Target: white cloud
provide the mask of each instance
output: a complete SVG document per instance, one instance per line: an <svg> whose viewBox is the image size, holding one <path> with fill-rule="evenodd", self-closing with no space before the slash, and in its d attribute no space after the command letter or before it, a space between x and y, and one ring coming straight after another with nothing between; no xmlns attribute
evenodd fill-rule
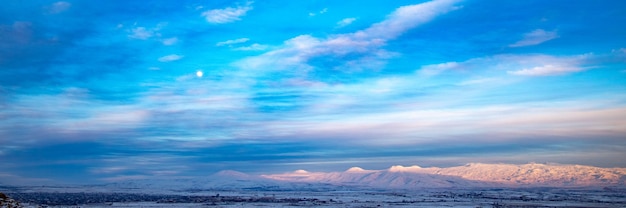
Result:
<svg viewBox="0 0 626 208"><path fill-rule="evenodd" d="M171 37L173 38L169 38L162 40L162 44L164 45L168 45L167 46L176 44L178 42L178 38L176 37Z"/></svg>
<svg viewBox="0 0 626 208"><path fill-rule="evenodd" d="M63 1L59 1L59 2L54 3L48 8L48 12L51 14L56 14L61 13L65 11L71 7L71 4L67 2Z"/></svg>
<svg viewBox="0 0 626 208"><path fill-rule="evenodd" d="M376 24L364 30L358 32L354 34L355 38L366 39L391 39L396 37L408 30L421 24L425 23L442 14L458 9L460 7L455 7L454 4L459 0L436 0L428 2L414 5L404 6L397 9L382 22Z"/></svg>
<svg viewBox="0 0 626 208"><path fill-rule="evenodd" d="M316 13L315 12L311 12L310 11L309 16L316 16L318 14L323 14L327 12L328 10L328 8L325 8Z"/></svg>
<svg viewBox="0 0 626 208"><path fill-rule="evenodd" d="M537 29L535 30L525 34L524 35L523 39L513 44L509 45L509 47L521 47L526 46L537 45L542 43L559 37L556 31L546 31L541 29Z"/></svg>
<svg viewBox="0 0 626 208"><path fill-rule="evenodd" d="M229 7L222 9L215 9L206 11L201 14L204 16L209 23L220 24L232 22L240 20L240 17L245 16L247 12L253 9L251 5L253 2L250 1L245 4L245 6L239 6L235 8Z"/></svg>
<svg viewBox="0 0 626 208"><path fill-rule="evenodd" d="M259 43L255 43L248 46L243 46L235 48L232 50L247 51L260 51L265 50L269 47L267 45L257 44ZM233 47L233 45L244 43L248 42L251 39L247 38L238 38L240 39L235 39L223 41L216 44L216 46L224 46Z"/></svg>
<svg viewBox="0 0 626 208"><path fill-rule="evenodd" d="M158 61L163 62L169 62L178 60L182 58L183 58L183 56L175 54L170 54L172 55L167 55L159 58Z"/></svg>
<svg viewBox="0 0 626 208"><path fill-rule="evenodd" d="M418 73L423 76L433 76L438 74L444 71L450 70L460 66L459 63L455 62L446 62L448 63L434 64L423 66L418 70Z"/></svg>
<svg viewBox="0 0 626 208"><path fill-rule="evenodd" d="M234 50L247 51L260 51L265 50L269 47L267 45L257 44L259 43L255 43L249 46L239 47L234 49Z"/></svg>
<svg viewBox="0 0 626 208"><path fill-rule="evenodd" d="M245 42L249 41L249 38L240 38L238 39L229 40L225 41L219 42L215 45L218 46L224 46L228 45L229 46L235 44L241 43L245 43Z"/></svg>
<svg viewBox="0 0 626 208"><path fill-rule="evenodd" d="M530 66L517 70L513 70L507 71L509 74L527 76L545 76L560 75L583 71L591 68L589 67L584 67L585 62L593 55L589 54L585 54L576 56L568 57L540 56L534 57L530 57L531 59L527 61L527 65L533 65L535 66Z"/></svg>
<svg viewBox="0 0 626 208"><path fill-rule="evenodd" d="M62 122L55 124L58 128L58 132L73 132L89 130L90 131L108 131L124 129L129 129L137 127L143 124L144 121L150 116L150 112L142 110L129 109L129 107L117 107L115 108L110 108L110 111L106 111L94 113L91 117L78 119L69 119L64 122Z"/></svg>
<svg viewBox="0 0 626 208"><path fill-rule="evenodd" d="M564 74L568 73L581 71L585 69L576 66L566 65L554 65L548 64L546 65L538 66L536 67L523 69L515 71L509 71L510 74L518 75L531 76L542 76L555 75Z"/></svg>
<svg viewBox="0 0 626 208"><path fill-rule="evenodd" d="M153 36L154 36L154 32L145 28L146 27L138 27L131 30L131 34L129 36L130 38L137 39L145 40Z"/></svg>
<svg viewBox="0 0 626 208"><path fill-rule="evenodd" d="M291 120L265 123L264 133L287 138L297 135L301 138L323 138L331 135L335 139L342 139L346 142L350 142L352 138L359 138L359 144L369 143L383 145L388 145L408 143L413 144L431 142L433 138L437 138L450 141L464 137L471 138L485 142L526 139L530 136L544 135L556 137L562 136L588 138L623 135L626 131L626 122L622 119L626 114L626 108L622 107L607 108L601 109L590 107L599 105L604 101L575 101L561 102L557 104L543 101L533 103L492 105L480 107L473 106L462 108L450 108L439 105L428 107L419 107L423 101L410 100L405 107L388 103L389 108L382 111L349 111L361 102L370 102L377 99L361 98L355 101L356 105L348 105L341 109L335 109L328 113L316 114L309 113L305 114L315 118L314 121L304 119L300 122ZM461 94L458 99L449 100L447 104L458 102L464 98ZM341 112L341 116L333 116L331 112ZM462 89L460 93L468 93Z"/></svg>
<svg viewBox="0 0 626 208"><path fill-rule="evenodd" d="M394 11L387 19L372 26L364 30L353 33L334 35L324 38L317 38L310 35L301 35L285 41L282 47L268 52L259 56L248 58L236 64L243 68L268 69L279 70L287 67L305 70L309 70L313 67L306 63L312 58L322 56L331 56L340 57L349 54L356 54L360 55L352 60L345 60L343 66L338 67L354 69L363 68L372 68L384 64L383 60L393 57L393 53L388 52L381 48L387 41L395 38L406 31L419 25L429 21L437 16L458 8L453 6L457 0L436 0L425 3L401 7ZM373 67L370 63L377 63Z"/></svg>
<svg viewBox="0 0 626 208"><path fill-rule="evenodd" d="M357 18L346 18L338 22L337 23L337 27L344 27L353 23L356 19Z"/></svg>
<svg viewBox="0 0 626 208"><path fill-rule="evenodd" d="M493 56L470 59L462 62L450 62L438 64L434 64L422 66L416 73L426 77L433 76L449 71L472 71L477 74L480 71L492 71L490 73L501 71L505 71L509 74L515 75L532 76L540 76L559 75L577 72L587 70L593 68L593 66L587 66L593 57L592 53L572 56L555 56L539 54L517 55L504 54ZM469 83L460 83L463 84L471 84Z"/></svg>
<svg viewBox="0 0 626 208"><path fill-rule="evenodd" d="M500 80L496 78L474 78L476 79L471 79L464 81L463 81L457 85L463 86L476 85L482 84L496 82Z"/></svg>

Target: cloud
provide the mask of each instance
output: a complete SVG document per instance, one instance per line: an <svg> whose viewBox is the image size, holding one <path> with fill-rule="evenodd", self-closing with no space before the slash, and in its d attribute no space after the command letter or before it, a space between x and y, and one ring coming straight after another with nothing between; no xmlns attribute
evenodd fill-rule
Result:
<svg viewBox="0 0 626 208"><path fill-rule="evenodd" d="M507 71L509 74L525 76L546 76L561 75L573 73L583 71L591 68L581 66L593 55L589 54L585 54L572 57L565 57L559 58L546 56L540 57L535 58L533 63L534 67L523 68L523 69Z"/></svg>
<svg viewBox="0 0 626 208"><path fill-rule="evenodd" d="M578 72L590 69L595 66L588 66L595 55L589 54L584 54L572 56L556 56L541 54L501 54L499 55L471 59L461 62L450 62L438 64L434 64L422 66L417 72L420 75L425 77L434 76L451 71L472 71L476 73L480 71L490 71L494 72L505 71L509 74L513 75L528 76L543 76L560 75ZM475 84L477 82L471 82ZM465 84L470 84L466 82Z"/></svg>
<svg viewBox="0 0 626 208"><path fill-rule="evenodd" d="M235 48L234 50L245 51L260 51L265 50L269 47L267 45L257 44L259 43L254 43L254 44L247 46Z"/></svg>
<svg viewBox="0 0 626 208"><path fill-rule="evenodd" d="M256 43L255 43L248 46L242 46L234 48L233 50L242 51L261 51L265 50L270 47L269 46ZM235 39L223 41L216 44L216 46L227 46L231 47L234 45L248 42L251 39L247 38L238 38L240 39Z"/></svg>
<svg viewBox="0 0 626 208"><path fill-rule="evenodd" d="M135 39L138 39L145 40L153 36L154 36L155 33L153 31L149 30L144 27L136 27L138 28L134 28L131 30L131 34L128 37Z"/></svg>
<svg viewBox="0 0 626 208"><path fill-rule="evenodd" d="M568 65L553 65L549 64L547 65L539 66L531 68L523 69L515 71L509 71L510 74L528 76L540 76L557 75L564 74L581 71L585 69L584 68Z"/></svg>
<svg viewBox="0 0 626 208"><path fill-rule="evenodd" d="M313 17L311 16L316 16L318 14L323 14L327 12L328 10L328 8L325 8L316 13L315 12L311 12L310 11L309 16Z"/></svg>
<svg viewBox="0 0 626 208"><path fill-rule="evenodd" d="M437 137L437 143L444 141L454 141L463 138L476 142L496 142L501 143L522 142L529 138L536 138L539 134L541 138L562 137L573 139L618 137L626 132L626 123L620 119L626 115L626 108L620 107L601 109L587 109L583 106L596 105L592 101L571 105L576 107L550 106L550 102L539 102L533 103L532 107L512 104L477 107L453 108L432 108L420 110L413 110L397 108L388 110L384 112L359 113L343 112L341 117L334 117L327 114L316 115L317 120L291 121L287 123L278 121L266 123L265 133L276 137L320 138L332 138L350 143L353 138L360 138L354 143L374 145L410 145L429 144Z"/></svg>
<svg viewBox="0 0 626 208"><path fill-rule="evenodd" d="M178 60L182 58L183 58L183 56L175 54L170 54L172 55L167 55L159 58L158 61L163 62L169 62Z"/></svg>
<svg viewBox="0 0 626 208"><path fill-rule="evenodd" d="M67 10L71 7L71 3L70 3L63 1L53 3L48 9L48 12L51 14L56 14L61 13Z"/></svg>
<svg viewBox="0 0 626 208"><path fill-rule="evenodd" d="M234 44L243 43L244 43L250 40L249 38L240 38L238 39L228 40L216 43L216 46L229 46Z"/></svg>
<svg viewBox="0 0 626 208"><path fill-rule="evenodd" d="M474 85L476 85L490 83L500 81L500 79L494 78L478 78L474 79L470 79L465 81L463 81L457 85L463 86Z"/></svg>
<svg viewBox="0 0 626 208"><path fill-rule="evenodd" d="M228 23L240 20L240 17L245 16L247 12L253 9L252 5L253 1L249 1L243 6L239 6L235 8L229 7L222 9L215 9L206 11L202 13L202 17L203 15L209 23L217 24L221 24Z"/></svg>
<svg viewBox="0 0 626 208"><path fill-rule="evenodd" d="M612 49L611 53L612 51L612 53L617 55L620 56L625 56L626 54L626 48L622 48L618 49Z"/></svg>
<svg viewBox="0 0 626 208"><path fill-rule="evenodd" d="M177 37L173 37L171 38L163 39L162 42L162 44L167 46L176 44L179 41Z"/></svg>
<svg viewBox="0 0 626 208"><path fill-rule="evenodd" d="M525 34L524 35L523 39L513 44L509 45L509 47L522 47L526 46L537 45L542 43L559 37L556 31L546 31L542 29L537 29L535 30Z"/></svg>
<svg viewBox="0 0 626 208"><path fill-rule="evenodd" d="M460 8L453 5L459 1L455 0L435 0L425 3L400 7L387 17L387 19L364 30L355 33L353 37L361 39L391 39L396 37L410 29L430 21L440 15Z"/></svg>
<svg viewBox="0 0 626 208"><path fill-rule="evenodd" d="M348 70L360 70L364 68L374 68L382 66L385 59L391 58L395 54L380 48L389 40L393 39L408 30L431 20L437 16L456 9L454 6L455 0L437 0L424 3L400 7L393 12L383 21L375 24L366 29L353 33L333 35L326 38L317 38L310 35L302 35L286 40L282 46L275 50L270 51L259 56L248 58L235 64L245 69L266 69L280 70L286 68L293 68L306 71L314 69L317 64L321 65L325 68ZM316 62L311 62L314 58Z"/></svg>
<svg viewBox="0 0 626 208"><path fill-rule="evenodd" d="M420 74L424 76L433 76L445 71L454 69L459 67L460 65L459 63L455 62L448 62L446 63L434 64L422 66L418 72Z"/></svg>
<svg viewBox="0 0 626 208"><path fill-rule="evenodd" d="M356 19L357 18L346 18L338 22L337 23L337 27L339 28L344 27L353 23Z"/></svg>

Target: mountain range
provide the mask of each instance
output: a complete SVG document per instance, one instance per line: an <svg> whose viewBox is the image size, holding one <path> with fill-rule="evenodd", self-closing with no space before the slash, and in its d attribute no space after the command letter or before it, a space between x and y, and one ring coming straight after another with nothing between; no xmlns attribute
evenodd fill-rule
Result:
<svg viewBox="0 0 626 208"><path fill-rule="evenodd" d="M150 192L161 193L165 191L183 192L237 190L282 191L308 191L382 189L414 189L437 188L523 188L544 187L567 188L600 188L609 187L626 188L626 168L607 168L579 165L547 164L532 163L519 165L511 164L494 164L470 163L462 166L441 168L437 167L403 166L397 165L383 170L368 170L357 167L353 167L341 172L311 172L304 170L298 170L291 172L276 174L253 175L231 170L225 170L203 177L166 177L142 179L126 179L98 185L75 187L77 192L84 191L84 187L91 191L114 192L139 192L146 193ZM63 191L72 191L71 187L64 187Z"/></svg>
<svg viewBox="0 0 626 208"><path fill-rule="evenodd" d="M343 172L310 172L303 170L280 174L262 175L262 177L279 181L319 183L325 183L341 185L355 185L382 188L412 188L489 187L588 187L611 186L624 186L626 181L626 168L606 168L578 165L542 164L533 163L520 165L508 164L492 164L470 163L463 166L450 167L446 168L432 167L424 168L417 166L395 166L382 170L366 170L355 166Z"/></svg>

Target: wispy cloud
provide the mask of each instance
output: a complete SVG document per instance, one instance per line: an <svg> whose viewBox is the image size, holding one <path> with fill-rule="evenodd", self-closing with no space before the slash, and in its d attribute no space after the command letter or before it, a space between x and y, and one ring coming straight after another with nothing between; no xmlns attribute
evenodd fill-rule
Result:
<svg viewBox="0 0 626 208"><path fill-rule="evenodd" d="M393 57L393 53L387 51L380 48L388 41L395 38L406 31L419 25L427 22L440 15L456 9L454 5L457 1L453 0L436 0L425 3L401 7L397 9L387 17L384 21L374 24L368 28L353 33L334 35L324 38L317 38L310 35L301 35L288 40L284 42L283 46L256 57L252 57L239 62L238 65L243 68L251 68L264 69L271 68L277 70L287 67L294 67L301 70L310 70L314 68L308 62L312 59L331 55L333 60L340 58L344 59L341 64L328 60L333 65L326 64L325 67L338 67L346 69L355 69L379 67L385 64L383 60Z"/></svg>
<svg viewBox="0 0 626 208"><path fill-rule="evenodd" d="M234 44L243 43L244 43L250 40L249 38L240 38L236 39L228 40L216 43L216 46L229 46Z"/></svg>
<svg viewBox="0 0 626 208"><path fill-rule="evenodd" d="M612 51L611 52L619 56L625 56L626 54L626 48L622 48L618 49L612 49Z"/></svg>
<svg viewBox="0 0 626 208"><path fill-rule="evenodd" d="M63 1L53 3L51 6L48 7L48 12L51 14L56 14L61 13L67 10L71 7L71 3Z"/></svg>
<svg viewBox="0 0 626 208"><path fill-rule="evenodd" d="M130 38L137 39L145 40L150 38L155 35L154 31L146 29L145 27L139 27L131 29L131 33L129 36Z"/></svg>
<svg viewBox="0 0 626 208"><path fill-rule="evenodd" d="M315 16L319 14L323 14L327 12L328 10L328 8L325 8L323 9L318 12L311 12L310 11L309 16L313 17L311 16Z"/></svg>
<svg viewBox="0 0 626 208"><path fill-rule="evenodd" d="M253 44L248 46L246 46L238 47L233 50L248 51L261 51L266 50L269 46L256 43Z"/></svg>
<svg viewBox="0 0 626 208"><path fill-rule="evenodd" d="M247 12L253 9L252 5L253 1L250 1L245 4L246 5L234 7L229 7L222 9L215 9L206 11L201 14L204 16L209 23L220 24L228 23L240 20L241 17L246 15Z"/></svg>
<svg viewBox="0 0 626 208"><path fill-rule="evenodd" d="M533 76L539 76L562 75L587 70L593 68L590 60L594 57L593 54L584 54L572 56L555 56L543 54L502 54L494 56L475 58L460 62L450 62L423 66L416 72L422 76L435 76L444 72L457 70L464 71L472 70L476 72L479 71L505 72L512 75Z"/></svg>
<svg viewBox="0 0 626 208"><path fill-rule="evenodd" d="M339 28L344 27L353 23L356 19L357 18L347 18L343 19L341 21L337 22L337 27Z"/></svg>
<svg viewBox="0 0 626 208"><path fill-rule="evenodd" d="M433 76L445 71L454 69L460 67L460 64L457 62L446 62L448 63L433 64L422 66L417 72L423 76Z"/></svg>
<svg viewBox="0 0 626 208"><path fill-rule="evenodd" d="M182 58L183 58L183 56L175 54L171 54L169 55L168 55L158 58L158 61L163 62L169 62L178 60Z"/></svg>
<svg viewBox="0 0 626 208"><path fill-rule="evenodd" d="M559 37L556 31L546 31L542 29L537 29L525 34L524 35L523 39L517 42L510 45L508 46L511 47L521 47L528 46L537 45L542 43Z"/></svg>
<svg viewBox="0 0 626 208"><path fill-rule="evenodd" d="M162 42L162 44L168 46L173 45L177 43L179 41L177 37L174 37L170 38L164 39L160 42Z"/></svg>
<svg viewBox="0 0 626 208"><path fill-rule="evenodd" d="M568 74L586 70L591 68L582 66L592 55L590 54L578 55L580 56L558 58L545 56L541 57L536 57L534 60L534 65L537 65L532 67L515 70L507 71L509 74L527 76L544 76L559 75Z"/></svg>
<svg viewBox="0 0 626 208"><path fill-rule="evenodd" d="M233 49L233 50L240 51L261 51L265 50L270 47L269 46L256 43L246 46L241 46L234 48ZM251 39L247 38L239 38L237 39L228 40L216 43L216 46L223 46L234 47L234 45L239 45L247 42Z"/></svg>
<svg viewBox="0 0 626 208"><path fill-rule="evenodd" d="M510 74L528 76L542 76L555 75L564 74L581 71L585 69L576 66L568 65L555 65L547 64L549 65L538 66L536 67L523 69L515 71L509 71Z"/></svg>

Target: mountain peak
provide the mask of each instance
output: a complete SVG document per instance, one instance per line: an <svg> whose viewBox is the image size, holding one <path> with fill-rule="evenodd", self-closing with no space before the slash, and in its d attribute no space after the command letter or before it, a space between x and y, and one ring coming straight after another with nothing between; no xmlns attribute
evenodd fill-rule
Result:
<svg viewBox="0 0 626 208"><path fill-rule="evenodd" d="M415 172L420 170L422 168L419 166L415 165L406 167L401 165L393 165L395 166L391 166L388 170L390 172Z"/></svg>
<svg viewBox="0 0 626 208"><path fill-rule="evenodd" d="M344 172L366 172L366 170L362 168L358 167L352 167L347 170Z"/></svg>
<svg viewBox="0 0 626 208"><path fill-rule="evenodd" d="M309 172L305 170L301 169L295 171L292 173L299 174L308 174Z"/></svg>

